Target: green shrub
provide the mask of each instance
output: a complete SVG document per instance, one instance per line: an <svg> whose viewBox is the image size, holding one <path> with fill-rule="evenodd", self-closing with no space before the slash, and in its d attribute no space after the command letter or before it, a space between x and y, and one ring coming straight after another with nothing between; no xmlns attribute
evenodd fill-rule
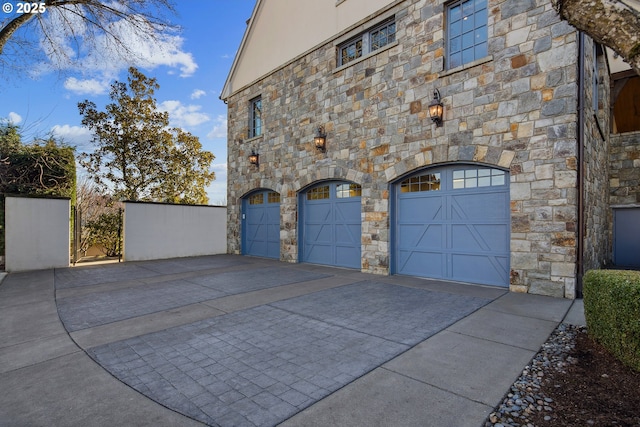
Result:
<svg viewBox="0 0 640 427"><path fill-rule="evenodd" d="M584 307L588 331L589 335L601 344L626 365L640 372L640 271L606 270L592 270L585 273L583 285Z"/></svg>

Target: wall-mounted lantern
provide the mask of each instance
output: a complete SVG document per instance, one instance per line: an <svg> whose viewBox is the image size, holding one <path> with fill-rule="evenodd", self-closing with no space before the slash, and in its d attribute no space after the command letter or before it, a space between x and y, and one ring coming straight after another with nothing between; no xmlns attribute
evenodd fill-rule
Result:
<svg viewBox="0 0 640 427"><path fill-rule="evenodd" d="M317 128L316 134L314 138L314 144L316 148L317 149L322 152L326 152L326 134L323 126L321 126Z"/></svg>
<svg viewBox="0 0 640 427"><path fill-rule="evenodd" d="M431 119L437 126L441 126L443 119L443 114L444 108L441 99L439 91L436 89L434 89L433 96L434 96L433 100L429 103L428 108L429 115Z"/></svg>
<svg viewBox="0 0 640 427"><path fill-rule="evenodd" d="M256 150L252 150L252 151L248 158L249 158L249 162L251 165L255 165L257 168L259 165L259 154L254 151Z"/></svg>

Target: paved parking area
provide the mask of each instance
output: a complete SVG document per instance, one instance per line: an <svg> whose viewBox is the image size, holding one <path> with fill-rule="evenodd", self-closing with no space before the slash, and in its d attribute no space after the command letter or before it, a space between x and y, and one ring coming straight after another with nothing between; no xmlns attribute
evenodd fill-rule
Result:
<svg viewBox="0 0 640 427"><path fill-rule="evenodd" d="M359 282L354 284L326 290L279 302L246 309L181 326L90 349L89 354L122 381L162 404L211 425L232 426L254 426L275 425L375 368L490 301L486 299L452 295L373 282Z"/></svg>
<svg viewBox="0 0 640 427"><path fill-rule="evenodd" d="M502 289L395 276L374 276L357 271L236 256L216 256L68 268L51 271L8 275L0 289L0 356L0 380L16 392L0 398L0 419L16 421L7 425L39 425L39 419L54 425L104 425L108 424L155 425L266 426L281 425L479 425L570 307L569 300L511 294ZM55 306L42 315L48 319L59 318L66 330L35 318L23 325L1 322L10 315L21 317L21 310L48 307L55 294ZM82 407L76 414L65 410L65 399L87 392L78 388L88 377L101 386L73 403ZM81 358L88 355L110 374L106 377ZM58 382L66 394L37 385ZM44 406L26 409L28 399L38 399ZM57 369L55 379L45 366ZM107 415L107 409L128 413ZM46 350L34 356L35 348Z"/></svg>
<svg viewBox="0 0 640 427"><path fill-rule="evenodd" d="M85 349L89 355L118 379L157 402L192 418L213 426L261 426L276 425L490 302L490 298L475 297L401 286L372 280L357 281L355 273L351 283L214 316L206 319ZM206 268L192 259L185 260L194 270L171 261L179 273L190 272L185 278L163 281L157 271L168 272L163 263L120 265L56 271L56 288L68 290L57 298L58 312L67 331L74 332L207 301L213 304L222 297L296 284L302 288L306 282L324 280L331 284L331 278L351 271L334 269L306 270L309 266L291 266L259 260L253 263L235 259L229 264L220 264L220 258L214 258L213 268ZM116 279L127 279L126 286L112 286ZM218 271L216 267L241 267L232 271ZM82 293L75 297L69 289L82 288ZM97 291L87 293L88 286L94 287Z"/></svg>

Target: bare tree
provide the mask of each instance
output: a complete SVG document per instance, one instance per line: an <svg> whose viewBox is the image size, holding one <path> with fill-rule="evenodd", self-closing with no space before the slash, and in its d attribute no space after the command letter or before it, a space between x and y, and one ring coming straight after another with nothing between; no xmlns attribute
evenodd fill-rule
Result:
<svg viewBox="0 0 640 427"><path fill-rule="evenodd" d="M568 21L571 25L587 34L599 43L607 46L617 53L640 75L640 0L552 0L555 7L562 19Z"/></svg>
<svg viewBox="0 0 640 427"><path fill-rule="evenodd" d="M97 47L106 47L123 58L131 57L133 50L126 42L126 36L134 35L139 38L147 40L159 40L163 31L174 28L165 17L167 13L174 14L175 10L171 0L122 0L112 1L90 0L45 0L40 2L28 7L31 13L5 13L6 17L0 21L0 67L20 68L19 63L33 61L37 54L45 56L59 68L59 64L70 64L79 59L82 51L89 51ZM32 10L37 4L39 9Z"/></svg>
<svg viewBox="0 0 640 427"><path fill-rule="evenodd" d="M118 254L120 236L118 232L118 222L120 218L119 209L123 208L123 203L114 199L112 195L101 193L88 176L84 175L77 181L76 198L76 205L81 216L81 232L79 248L84 257L91 247L96 247L109 257Z"/></svg>

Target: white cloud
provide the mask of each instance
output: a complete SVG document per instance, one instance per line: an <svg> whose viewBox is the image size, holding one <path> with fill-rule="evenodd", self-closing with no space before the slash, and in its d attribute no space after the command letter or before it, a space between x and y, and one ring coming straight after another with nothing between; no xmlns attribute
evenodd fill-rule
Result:
<svg viewBox="0 0 640 427"><path fill-rule="evenodd" d="M72 146L75 146L81 149L86 149L91 145L92 133L88 128L80 126L71 126L66 124L64 125L54 125L51 130L54 137Z"/></svg>
<svg viewBox="0 0 640 427"><path fill-rule="evenodd" d="M8 121L13 124L16 125L22 122L23 118L17 113L13 112L9 112L8 117Z"/></svg>
<svg viewBox="0 0 640 427"><path fill-rule="evenodd" d="M215 163L211 165L211 169L217 173L215 174L221 173L225 175L226 176L227 171L228 167L227 163Z"/></svg>
<svg viewBox="0 0 640 427"><path fill-rule="evenodd" d="M197 89L193 91L190 96L191 99L198 99L203 96L207 94L206 93L205 91L200 89Z"/></svg>
<svg viewBox="0 0 640 427"><path fill-rule="evenodd" d="M227 197L226 193L227 187L227 163L215 163L211 165L211 169L215 172L216 176L215 180L208 186L207 191L209 199L209 204L218 205L225 205L227 201Z"/></svg>
<svg viewBox="0 0 640 427"><path fill-rule="evenodd" d="M205 113L201 112L201 105L183 105L180 101L174 100L162 101L158 106L159 110L168 112L170 121L174 125L179 127L186 126L195 126L209 121L210 117Z"/></svg>
<svg viewBox="0 0 640 427"><path fill-rule="evenodd" d="M65 89L66 89L77 94L82 94L99 95L107 93L110 84L106 81L99 81L95 79L80 80L74 77L67 78L64 84Z"/></svg>
<svg viewBox="0 0 640 427"><path fill-rule="evenodd" d="M213 122L215 122L214 126L210 132L206 136L211 139L218 138L227 138L227 117L224 115L218 115Z"/></svg>

